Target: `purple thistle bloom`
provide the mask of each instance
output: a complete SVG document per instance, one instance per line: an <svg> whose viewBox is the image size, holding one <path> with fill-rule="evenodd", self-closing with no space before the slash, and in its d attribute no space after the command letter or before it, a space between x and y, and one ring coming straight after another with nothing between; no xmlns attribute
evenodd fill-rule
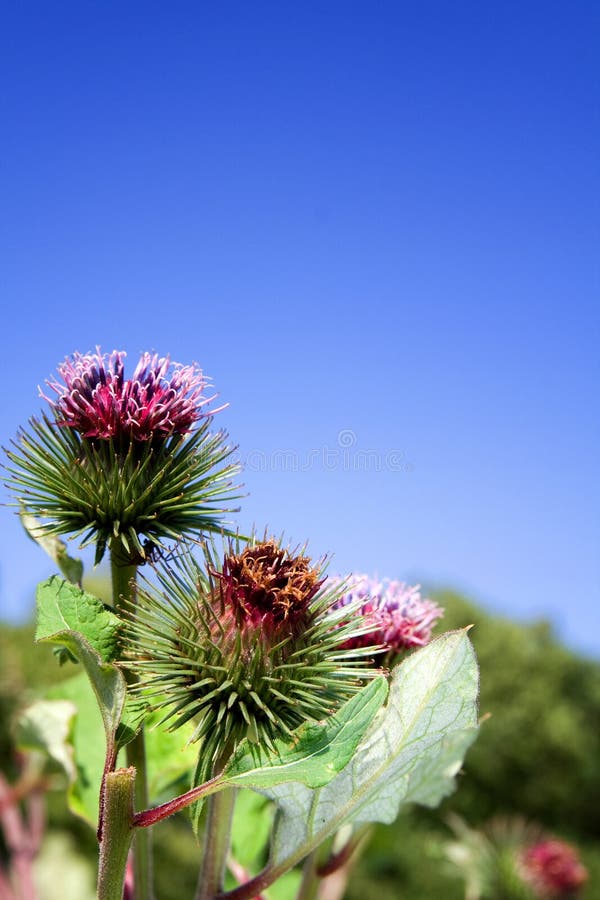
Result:
<svg viewBox="0 0 600 900"><path fill-rule="evenodd" d="M58 396L57 400L46 398L54 408L59 425L73 429L85 438L98 438L108 440L124 438L139 442L143 442L189 432L196 421L217 411L202 412L202 407L215 398L202 396L208 380L196 365L171 364L169 356L159 358L157 354L143 353L131 379L124 379L124 352L117 351L102 355L98 347L96 354L74 353L57 368L64 384L56 380L48 381L48 385Z"/></svg>
<svg viewBox="0 0 600 900"><path fill-rule="evenodd" d="M399 581L387 579L377 580L365 575L355 575L345 579L329 578L329 585L344 588L344 592L333 608L341 608L350 604L360 602L360 613L373 624L373 631L352 639L352 647L380 647L396 653L411 648L425 646L431 639L431 631L437 620L443 616L443 609L431 600L421 598L419 586L411 586Z"/></svg>
<svg viewBox="0 0 600 900"><path fill-rule="evenodd" d="M187 535L224 531L222 516L231 510L221 505L225 499L235 499L231 477L238 471L235 463L227 461L233 450L224 431L211 432L212 415L220 410L205 408L215 397L203 395L209 381L196 365L182 366L155 354L143 353L130 379L124 376L124 351L102 354L98 347L95 354L73 353L58 368L58 377L46 382L55 397L46 397L55 415L31 419L31 432L22 429L8 454L11 489L23 510L40 520L45 535L79 534L83 545L96 543L96 562L100 561L107 548L127 565L136 565L148 558L154 548Z"/></svg>

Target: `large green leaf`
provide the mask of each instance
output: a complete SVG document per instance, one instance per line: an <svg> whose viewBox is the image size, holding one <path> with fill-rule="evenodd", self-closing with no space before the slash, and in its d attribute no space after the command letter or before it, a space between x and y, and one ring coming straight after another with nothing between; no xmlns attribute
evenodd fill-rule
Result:
<svg viewBox="0 0 600 900"><path fill-rule="evenodd" d="M121 670L111 663L117 654L120 620L96 598L70 583L54 576L38 585L37 598L38 618L36 636L37 641L52 643L66 647L81 663L85 669L97 699L106 735L107 747L114 748L116 730L122 715L126 694L126 682Z"/></svg>
<svg viewBox="0 0 600 900"><path fill-rule="evenodd" d="M327 783L339 773L348 762L385 699L388 691L387 680L381 675L372 680L334 714L319 722L306 723L295 730L292 739L275 741L274 750L268 750L246 739L237 748L215 786L218 791L226 786L243 787L258 789L271 787L294 779L311 787L319 787ZM195 803L191 813L194 830L198 831L203 799ZM197 766L193 783L200 783Z"/></svg>
<svg viewBox="0 0 600 900"><path fill-rule="evenodd" d="M371 681L335 713L327 719L317 723L308 723L295 730L293 741L277 741L274 753L245 741L234 755L223 774L224 781L236 786L259 788L268 788L284 782L297 781L313 788L321 787L331 781L347 764L376 714L384 702L388 692L387 681L382 675Z"/></svg>
<svg viewBox="0 0 600 900"><path fill-rule="evenodd" d="M412 655L394 670L388 700L349 763L339 775L322 788L313 790L298 782L287 783L264 791L278 806L269 867L270 876L274 878L300 860L346 823L393 822L402 804L413 801L434 805L453 789L453 779L461 764L465 751L476 735L478 678L476 660L466 632L448 633Z"/></svg>

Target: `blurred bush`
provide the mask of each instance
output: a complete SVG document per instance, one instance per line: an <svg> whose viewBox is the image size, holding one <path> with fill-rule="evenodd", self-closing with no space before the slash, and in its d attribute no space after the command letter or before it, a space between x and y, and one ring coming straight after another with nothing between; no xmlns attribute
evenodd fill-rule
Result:
<svg viewBox="0 0 600 900"><path fill-rule="evenodd" d="M588 836L600 837L600 806L598 802L600 783L600 663L579 657L556 641L548 622L523 625L487 613L452 592L441 592L435 598L446 608L445 629L474 623L471 635L481 667L481 691L480 714L489 716L467 758L464 777L450 805L473 825L499 813L520 813L548 827Z"/></svg>

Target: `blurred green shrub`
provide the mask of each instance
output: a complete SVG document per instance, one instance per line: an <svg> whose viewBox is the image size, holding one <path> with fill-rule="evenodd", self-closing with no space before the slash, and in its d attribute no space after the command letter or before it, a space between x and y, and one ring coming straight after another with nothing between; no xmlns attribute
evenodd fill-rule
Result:
<svg viewBox="0 0 600 900"><path fill-rule="evenodd" d="M524 625L489 614L454 593L442 592L435 597L447 610L443 625L445 629L473 622L471 635L481 667L481 716L490 715L467 758L464 778L450 805L473 825L500 813L521 813L547 827L588 836L600 836L600 686L600 664L580 657L561 645L546 622Z"/></svg>

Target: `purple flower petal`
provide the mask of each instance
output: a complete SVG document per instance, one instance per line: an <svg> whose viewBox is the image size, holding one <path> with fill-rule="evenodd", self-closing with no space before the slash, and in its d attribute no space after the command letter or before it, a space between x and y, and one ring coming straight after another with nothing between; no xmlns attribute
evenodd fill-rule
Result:
<svg viewBox="0 0 600 900"><path fill-rule="evenodd" d="M139 442L143 442L189 432L197 420L219 411L204 412L203 407L213 400L214 396L206 397L203 393L209 382L197 366L172 364L168 356L160 358L157 354L143 353L130 380L124 378L124 352L118 351L103 355L98 347L95 354L74 353L57 368L62 382L56 379L47 382L59 399L44 398L54 407L58 425L71 428L86 438L97 438L107 440L124 438Z"/></svg>

